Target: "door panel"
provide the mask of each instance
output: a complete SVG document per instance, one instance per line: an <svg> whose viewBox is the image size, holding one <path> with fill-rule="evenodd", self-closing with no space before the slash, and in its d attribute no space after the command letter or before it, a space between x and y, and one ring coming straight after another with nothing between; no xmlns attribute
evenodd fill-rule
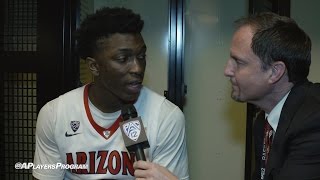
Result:
<svg viewBox="0 0 320 180"><path fill-rule="evenodd" d="M0 18L0 58L2 62L0 69L0 126L2 134L0 141L2 145L0 149L1 157L1 162L0 167L2 176L1 179L32 179L31 169L19 169L15 168L15 163L26 163L33 162L36 120L39 109L47 102L67 90L66 85L70 85L75 84L76 80L69 78L65 78L64 74L66 71L64 67L66 62L71 63L71 58L65 56L68 46L64 45L68 31L64 32L64 28L69 26L65 20L72 18L65 11L71 12L67 7L64 0L57 0L51 3L45 0L0 0L1 7Z"/></svg>
<svg viewBox="0 0 320 180"><path fill-rule="evenodd" d="M312 42L312 49L311 53L312 61L310 69L309 80L316 82L320 82L320 70L319 72L320 64L320 33L319 35L320 29L320 21L316 20L315 17L320 17L320 12L318 8L320 7L320 1L318 0L310 0L306 2L307 1L299 0L291 0L291 17L296 20L299 25L310 37Z"/></svg>

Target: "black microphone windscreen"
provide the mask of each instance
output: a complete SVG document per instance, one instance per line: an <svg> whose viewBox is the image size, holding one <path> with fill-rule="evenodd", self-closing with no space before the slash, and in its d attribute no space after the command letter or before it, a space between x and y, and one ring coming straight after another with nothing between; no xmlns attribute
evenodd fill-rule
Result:
<svg viewBox="0 0 320 180"><path fill-rule="evenodd" d="M146 134L140 115L138 118L138 114L136 108L131 104L129 105L125 105L121 110L121 115L124 121L120 122L120 127L125 145L129 152L135 152L137 160L145 160L145 156L143 150L143 149L148 148L150 147Z"/></svg>
<svg viewBox="0 0 320 180"><path fill-rule="evenodd" d="M134 118L137 117L137 112L135 107L133 106L135 105L129 104L128 105L124 105L122 109L121 110L121 115L124 121L130 119L130 118Z"/></svg>

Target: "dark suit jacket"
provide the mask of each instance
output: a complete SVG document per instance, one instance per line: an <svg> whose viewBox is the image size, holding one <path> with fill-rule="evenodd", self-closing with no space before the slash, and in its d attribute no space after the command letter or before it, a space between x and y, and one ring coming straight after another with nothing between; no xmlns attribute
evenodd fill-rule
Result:
<svg viewBox="0 0 320 180"><path fill-rule="evenodd" d="M320 84L315 84L308 81L295 85L292 89L282 109L279 122L273 142L266 169L266 180L320 180ZM260 169L262 146L263 142L264 114L263 112L255 121L254 128L255 158L256 170L253 176L254 180L260 179Z"/></svg>

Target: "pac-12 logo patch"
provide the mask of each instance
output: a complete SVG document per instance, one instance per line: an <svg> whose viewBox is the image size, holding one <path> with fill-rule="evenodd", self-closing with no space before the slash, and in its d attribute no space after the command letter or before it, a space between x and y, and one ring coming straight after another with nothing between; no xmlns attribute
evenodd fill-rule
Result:
<svg viewBox="0 0 320 180"><path fill-rule="evenodd" d="M141 127L139 120L133 120L135 121L131 121L123 124L123 130L127 137L134 141L138 141L136 140L138 139L140 135Z"/></svg>
<svg viewBox="0 0 320 180"><path fill-rule="evenodd" d="M80 123L80 121L71 121L70 123L71 129L75 132L79 129Z"/></svg>

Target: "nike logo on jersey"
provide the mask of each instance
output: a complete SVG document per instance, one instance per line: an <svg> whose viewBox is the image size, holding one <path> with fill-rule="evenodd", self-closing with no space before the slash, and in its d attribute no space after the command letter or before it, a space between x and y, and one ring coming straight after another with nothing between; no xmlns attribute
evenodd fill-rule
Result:
<svg viewBox="0 0 320 180"><path fill-rule="evenodd" d="M69 137L80 134L81 133L68 134L66 131L65 136L65 137Z"/></svg>

